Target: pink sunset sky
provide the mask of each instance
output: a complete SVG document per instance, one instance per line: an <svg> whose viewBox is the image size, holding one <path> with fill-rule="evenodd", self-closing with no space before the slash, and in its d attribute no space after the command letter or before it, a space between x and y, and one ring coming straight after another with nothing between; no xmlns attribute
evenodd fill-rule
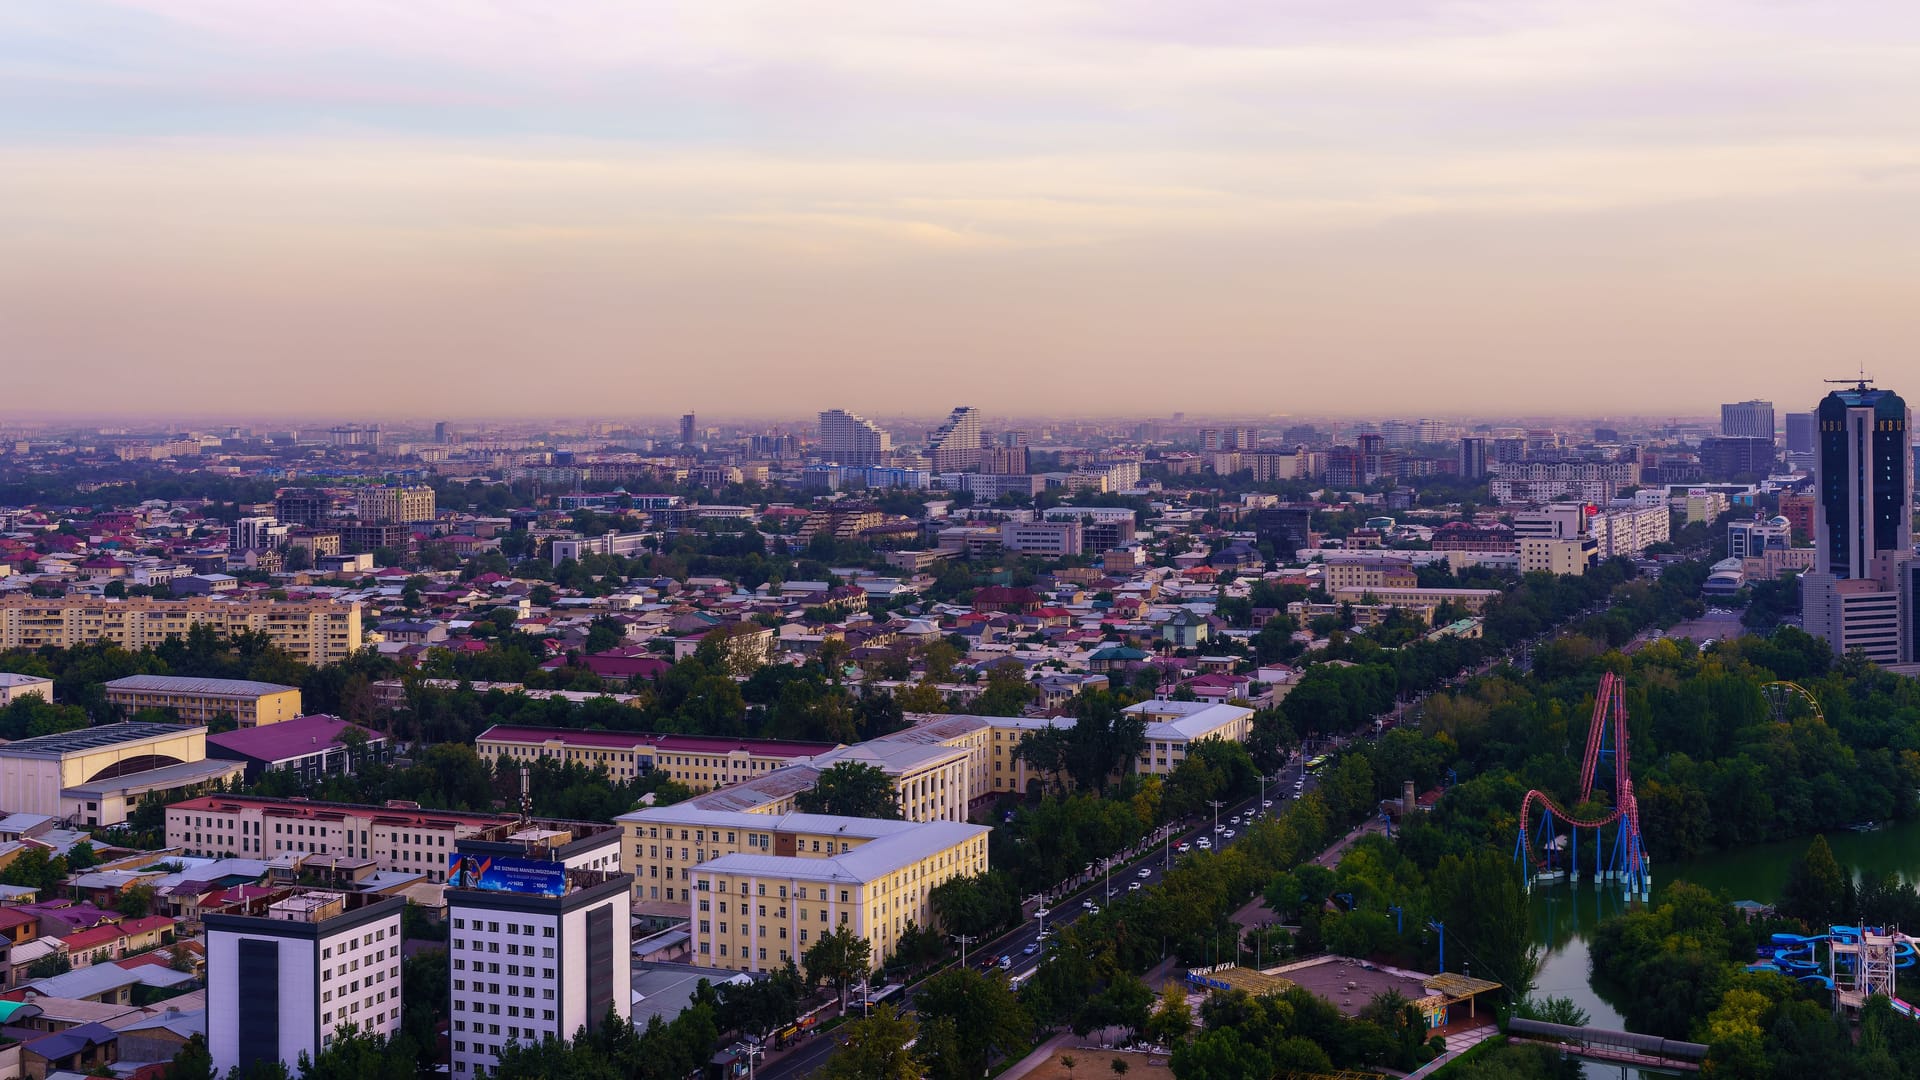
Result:
<svg viewBox="0 0 1920 1080"><path fill-rule="evenodd" d="M1782 0L1106 2L1026 0L946 4L372 0L10 0L0 18L0 409L224 409L260 415L434 402L438 412L808 412L824 406L934 413L957 401L1026 414L1196 411L1684 411L1751 396L1811 404L1821 379L1865 367L1899 389L1920 330L1920 5Z"/></svg>

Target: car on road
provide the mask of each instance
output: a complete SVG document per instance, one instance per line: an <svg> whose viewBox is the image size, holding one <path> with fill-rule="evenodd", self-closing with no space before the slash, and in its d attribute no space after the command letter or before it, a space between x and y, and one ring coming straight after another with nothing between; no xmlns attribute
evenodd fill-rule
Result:
<svg viewBox="0 0 1920 1080"><path fill-rule="evenodd" d="M1178 843L1176 850L1182 853L1188 853L1192 848L1192 844L1186 841L1182 841L1179 845Z"/></svg>
<svg viewBox="0 0 1920 1080"><path fill-rule="evenodd" d="M1261 804L1262 808L1270 808L1274 805L1273 800L1269 799L1264 799Z"/></svg>
<svg viewBox="0 0 1920 1080"><path fill-rule="evenodd" d="M1142 886L1142 882L1136 881L1128 884L1128 892L1135 892L1141 890Z"/></svg>
<svg viewBox="0 0 1920 1080"><path fill-rule="evenodd" d="M1205 837L1202 837L1195 842L1197 847L1203 850L1211 849L1212 845L1211 840Z"/></svg>
<svg viewBox="0 0 1920 1080"><path fill-rule="evenodd" d="M1011 968L1013 962L1010 955L1003 955L999 957L997 966L1003 971Z"/></svg>
<svg viewBox="0 0 1920 1080"><path fill-rule="evenodd" d="M1224 838L1230 840L1236 836L1236 831L1229 829L1224 834Z"/></svg>
<svg viewBox="0 0 1920 1080"><path fill-rule="evenodd" d="M1038 951L1040 947L1038 943L1030 943L1023 948L1023 955L1029 956L1033 955Z"/></svg>
<svg viewBox="0 0 1920 1080"><path fill-rule="evenodd" d="M1081 903L1082 908L1089 911L1093 910L1095 906L1094 902L1090 899L1083 899Z"/></svg>
<svg viewBox="0 0 1920 1080"><path fill-rule="evenodd" d="M1137 871L1137 877L1144 879L1150 878L1152 873L1151 868L1143 867Z"/></svg>
<svg viewBox="0 0 1920 1080"><path fill-rule="evenodd" d="M1216 834L1220 834L1225 830L1226 826L1218 824L1213 826L1213 832Z"/></svg>

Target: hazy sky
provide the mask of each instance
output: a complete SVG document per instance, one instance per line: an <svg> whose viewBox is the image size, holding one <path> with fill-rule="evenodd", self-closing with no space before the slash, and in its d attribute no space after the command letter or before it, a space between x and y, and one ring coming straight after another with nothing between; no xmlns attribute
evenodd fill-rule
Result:
<svg viewBox="0 0 1920 1080"><path fill-rule="evenodd" d="M934 414L963 401L1001 412L1363 412L1687 410L1755 395L1810 405L1822 379L1866 366L1887 384L1920 393L1920 4L1829 0L1272 0L972 0L966 4L587 0L7 0L0 4L0 409L232 408L237 414L804 413L824 406Z"/></svg>

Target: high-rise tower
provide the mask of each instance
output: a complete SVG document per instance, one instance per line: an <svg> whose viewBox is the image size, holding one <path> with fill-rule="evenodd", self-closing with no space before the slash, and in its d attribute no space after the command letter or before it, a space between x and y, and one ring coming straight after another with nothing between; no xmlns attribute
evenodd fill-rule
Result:
<svg viewBox="0 0 1920 1080"><path fill-rule="evenodd" d="M892 449L890 433L857 414L839 409L830 409L818 414L821 436L817 451L820 461L851 467L874 467L884 465Z"/></svg>
<svg viewBox="0 0 1920 1080"><path fill-rule="evenodd" d="M946 422L932 433L929 440L929 457L935 472L956 472L976 470L980 465L983 442L979 410L970 406L962 406L954 409Z"/></svg>
<svg viewBox="0 0 1920 1080"><path fill-rule="evenodd" d="M1910 456L1910 413L1902 398L1890 390L1871 388L1863 381L1853 388L1832 391L1816 409L1816 568L1842 579L1872 576L1874 556L1885 553L1908 554L1912 547L1911 508L1914 489Z"/></svg>
<svg viewBox="0 0 1920 1080"><path fill-rule="evenodd" d="M1880 664L1912 663L1919 635L1914 628L1916 578L1910 512L1914 490L1910 446L1911 416L1903 400L1890 390L1872 388L1863 379L1855 386L1831 392L1816 408L1815 567L1801 578L1805 630L1827 641L1837 654L1859 654Z"/></svg>

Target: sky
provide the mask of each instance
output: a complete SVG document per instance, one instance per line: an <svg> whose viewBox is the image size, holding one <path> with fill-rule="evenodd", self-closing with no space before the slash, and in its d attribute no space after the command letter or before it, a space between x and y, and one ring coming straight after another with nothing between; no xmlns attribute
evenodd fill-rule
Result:
<svg viewBox="0 0 1920 1080"><path fill-rule="evenodd" d="M1871 0L1365 0L974 0L965 4L591 0L9 0L0 6L0 413L201 409L251 415L801 415L826 407L935 415L960 402L1020 414L1689 412L1757 395L1797 408L1860 368L1915 397L1920 307L1920 4Z"/></svg>

